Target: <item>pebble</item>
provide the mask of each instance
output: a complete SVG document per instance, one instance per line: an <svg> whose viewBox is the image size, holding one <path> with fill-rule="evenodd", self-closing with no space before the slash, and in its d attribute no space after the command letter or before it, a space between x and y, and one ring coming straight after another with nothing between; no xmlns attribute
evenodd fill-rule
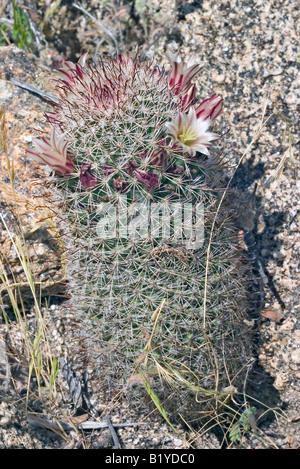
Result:
<svg viewBox="0 0 300 469"><path fill-rule="evenodd" d="M284 249L282 248L281 250L277 251L274 252L273 255L274 258L279 260L283 260L286 256L286 253Z"/></svg>
<svg viewBox="0 0 300 469"><path fill-rule="evenodd" d="M6 345L4 341L0 338L0 367L5 367L6 365L7 360Z"/></svg>
<svg viewBox="0 0 300 469"><path fill-rule="evenodd" d="M11 98L12 94L12 88L10 84L9 86L6 80L4 80L0 79L0 100L2 103L9 100Z"/></svg>
<svg viewBox="0 0 300 469"><path fill-rule="evenodd" d="M173 440L174 445L177 447L182 446L183 444L183 440L176 438Z"/></svg>
<svg viewBox="0 0 300 469"><path fill-rule="evenodd" d="M297 349L292 351L291 353L291 357L292 361L298 364L300 364L300 350L299 348Z"/></svg>
<svg viewBox="0 0 300 469"><path fill-rule="evenodd" d="M279 390L283 390L286 387L287 383L287 378L282 374L277 374L276 379L275 377L274 385L275 389Z"/></svg>
<svg viewBox="0 0 300 469"><path fill-rule="evenodd" d="M225 79L225 75L221 74L222 75L218 75L214 74L213 76L212 74L212 80L218 83L220 83L224 82Z"/></svg>

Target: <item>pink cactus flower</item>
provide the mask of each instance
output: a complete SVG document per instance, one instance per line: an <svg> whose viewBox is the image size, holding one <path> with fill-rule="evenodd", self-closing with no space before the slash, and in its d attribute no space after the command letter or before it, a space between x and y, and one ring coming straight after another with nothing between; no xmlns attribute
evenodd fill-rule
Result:
<svg viewBox="0 0 300 469"><path fill-rule="evenodd" d="M197 118L196 112L194 107L191 107L188 114L180 112L173 122L167 123L166 126L169 134L172 138L174 144L181 147L186 152L195 157L196 152L198 151L207 155L209 154L208 147L211 141L219 138L219 135L209 132L208 129L212 122L209 118Z"/></svg>
<svg viewBox="0 0 300 469"><path fill-rule="evenodd" d="M209 119L212 121L218 117L221 113L223 109L223 100L222 96L218 95L215 93L205 99L197 106L195 108L197 118L202 117L202 119Z"/></svg>
<svg viewBox="0 0 300 469"><path fill-rule="evenodd" d="M76 168L73 162L70 157L67 153L68 141L65 140L65 134L58 134L53 128L51 131L50 138L45 137L33 139L34 148L38 151L33 151L27 150L27 152L33 159L39 163L45 164L51 167L57 173L61 175L69 175L75 172Z"/></svg>
<svg viewBox="0 0 300 469"><path fill-rule="evenodd" d="M178 95L182 93L187 91L191 86L191 81L201 69L203 66L199 64L194 64L194 58L190 59L187 64L182 63L180 58L169 54L169 57L172 62L172 66L169 72L168 77L169 84L174 93Z"/></svg>

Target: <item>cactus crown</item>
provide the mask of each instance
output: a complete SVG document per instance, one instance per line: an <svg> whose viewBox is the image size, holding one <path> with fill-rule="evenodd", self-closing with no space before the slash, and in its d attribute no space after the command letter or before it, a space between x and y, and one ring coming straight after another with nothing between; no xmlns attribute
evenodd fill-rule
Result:
<svg viewBox="0 0 300 469"><path fill-rule="evenodd" d="M161 193L164 198L166 194L178 194L189 189L183 181L200 172L195 170L199 165L201 160L197 151L206 155L211 141L217 139L218 135L207 130L222 109L222 98L215 94L198 104L195 85L191 81L201 67L191 62L186 67L176 58L168 74L152 61L145 61L137 54L132 57L127 53L114 58L106 58L93 65L87 63L84 55L76 65L66 61L59 71L58 88L61 101L47 117L53 128L50 138L35 139L33 142L37 151L29 152L35 159L49 165L59 174L69 176L69 186L73 189L84 191L93 188L94 197L113 195L117 192L126 193L128 197L133 197L138 191L150 198Z"/></svg>

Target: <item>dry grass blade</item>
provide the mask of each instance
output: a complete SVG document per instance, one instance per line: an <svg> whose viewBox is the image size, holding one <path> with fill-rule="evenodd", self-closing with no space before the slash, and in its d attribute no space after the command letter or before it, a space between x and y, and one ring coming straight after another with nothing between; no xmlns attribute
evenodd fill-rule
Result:
<svg viewBox="0 0 300 469"><path fill-rule="evenodd" d="M156 309L151 318L154 323L152 331L149 339L145 347L145 353L148 354L151 348L152 339L156 329L159 317L165 303L166 299L164 298L159 307ZM146 364L148 355L147 356L146 354L145 362Z"/></svg>
<svg viewBox="0 0 300 469"><path fill-rule="evenodd" d="M12 278L8 277L6 266L7 260L2 255L0 261L0 277L2 284L0 288L0 299L2 304L2 292L6 292L21 334L24 348L24 357L28 364L27 399L29 395L32 376L34 372L39 392L41 395L41 380L49 393L49 398L52 399L56 394L57 359L53 358L47 336L45 315L42 311L40 297L37 291L37 285L43 285L48 282L37 281L34 277L26 241L22 230L23 224L18 208L22 206L25 210L40 211L41 215L47 218L48 229L54 237L57 233L56 222L51 212L44 203L37 202L16 191L14 187L14 165L8 154L7 133L4 108L0 108L0 144L6 159L7 169L10 179L10 185L0 182L0 188L3 192L6 202L12 206L19 230L17 233L11 233L4 216L0 213L0 220L6 232L12 248L15 252L21 268L24 274L25 280L16 282L12 271ZM28 287L33 301L34 323L29 327L26 313L22 296L19 290L24 286ZM3 306L2 313L10 332L10 321ZM49 281L50 285L57 283Z"/></svg>
<svg viewBox="0 0 300 469"><path fill-rule="evenodd" d="M30 288L31 294L34 301L35 325L35 335L29 332L26 316L24 309L21 310L14 293L19 284L11 284L7 276L2 262L0 275L3 282L3 287L8 293L15 317L19 324L23 335L23 338L29 364L27 392L27 399L29 395L32 373L34 372L38 385L39 392L41 392L41 376L48 387L49 392L51 397L56 394L55 385L55 361L52 356L48 342L44 316L41 310L40 300L36 292L36 285L31 270L27 252L24 244L18 236L13 237L8 228L2 214L0 214L1 220L10 238L13 247L19 259L27 280L27 284ZM8 318L6 318L7 324L9 324Z"/></svg>
<svg viewBox="0 0 300 469"><path fill-rule="evenodd" d="M0 145L5 155L7 155L7 131L6 124L4 107L2 106L0 109Z"/></svg>
<svg viewBox="0 0 300 469"><path fill-rule="evenodd" d="M101 23L87 11L82 7L81 6L74 3L73 2L73 7L74 7L81 11L96 23L97 25L101 30L101 31L105 33L105 35L109 37L115 48L117 54L119 51L119 49L118 44L113 34Z"/></svg>
<svg viewBox="0 0 300 469"><path fill-rule="evenodd" d="M7 168L12 185L13 185L14 181L14 167L13 163L10 159L8 154L7 135L7 128L6 124L5 111L3 106L1 106L0 111L0 146L5 156Z"/></svg>
<svg viewBox="0 0 300 469"><path fill-rule="evenodd" d="M283 172L285 164L288 159L292 162L294 162L294 147L295 141L290 129L293 122L288 118L281 113L277 113L278 117L283 120L286 126L283 137L284 140L287 140L287 148L283 155L274 172L267 180L265 183L265 188L269 188L271 184L281 176Z"/></svg>
<svg viewBox="0 0 300 469"><path fill-rule="evenodd" d="M37 429L41 429L46 430L58 435L68 441L68 436L66 432L74 430L74 426L71 425L65 422L60 421L56 419L41 416L37 415L28 415L27 419L30 426Z"/></svg>
<svg viewBox="0 0 300 469"><path fill-rule="evenodd" d="M165 410L158 397L152 388L149 382L142 372L139 369L139 372L147 392L150 397L158 410L166 421L175 432L177 433L177 431L173 426L170 421Z"/></svg>

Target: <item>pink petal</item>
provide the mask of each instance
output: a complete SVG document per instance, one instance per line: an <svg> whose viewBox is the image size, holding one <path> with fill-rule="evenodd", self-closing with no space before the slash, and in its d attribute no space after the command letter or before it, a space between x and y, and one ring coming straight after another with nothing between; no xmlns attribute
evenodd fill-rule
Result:
<svg viewBox="0 0 300 469"><path fill-rule="evenodd" d="M32 156L34 160L46 164L51 167L60 174L66 175L71 173L75 170L75 166L72 160L67 154L67 146L69 142L64 140L65 136L62 134L56 134L53 128L50 135L50 138L43 137L39 139L34 139L33 143L37 151L37 152L28 151Z"/></svg>
<svg viewBox="0 0 300 469"><path fill-rule="evenodd" d="M201 102L196 108L196 114L199 119L200 115L204 119L209 117L212 120L216 119L221 113L222 112L223 104L223 100L222 96L215 94L213 94Z"/></svg>

